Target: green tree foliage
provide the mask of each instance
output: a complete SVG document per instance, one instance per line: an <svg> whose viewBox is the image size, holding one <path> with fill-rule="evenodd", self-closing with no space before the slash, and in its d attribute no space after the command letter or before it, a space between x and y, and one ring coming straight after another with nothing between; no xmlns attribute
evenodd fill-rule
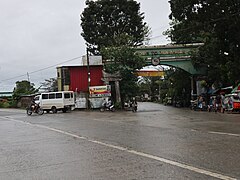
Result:
<svg viewBox="0 0 240 180"><path fill-rule="evenodd" d="M144 14L140 12L140 4L133 0L89 0L85 2L87 6L81 15L82 36L86 41L87 47L92 54L96 54L100 53L103 57L104 61L110 59L112 63L105 63L105 71L109 73L114 73L119 72L121 76L120 88L122 101L128 96L132 96L136 95L137 89L137 77L133 74L134 70L143 68L144 60L134 54L132 47L142 45L144 40L148 35L149 29L144 21L143 23Z"/></svg>
<svg viewBox="0 0 240 180"><path fill-rule="evenodd" d="M162 83L162 80L160 80L160 77L142 77L140 78L139 79L138 83L140 90L140 94L142 95L147 94L152 97L157 97L159 94L159 88Z"/></svg>
<svg viewBox="0 0 240 180"><path fill-rule="evenodd" d="M180 69L170 69L166 71L165 81L167 81L168 90L169 89L171 89L171 92L169 94L170 96L174 97L182 97L184 94L185 93L190 95L191 85L190 79L189 77L189 73L186 72Z"/></svg>
<svg viewBox="0 0 240 180"><path fill-rule="evenodd" d="M161 85L161 92L164 94L161 94L161 98L165 98L168 97L172 98L173 102L179 100L182 104L184 106L188 106L190 101L191 87L191 82L189 77L189 73L180 69L171 68L171 69L165 71L165 77Z"/></svg>
<svg viewBox="0 0 240 180"><path fill-rule="evenodd" d="M127 46L120 46L118 47L111 47L103 49L102 52L103 56L110 61L110 63L106 63L105 66L105 71L109 73L114 73L119 72L121 76L122 80L120 82L120 88L122 100L124 103L125 98L130 97L136 96L138 91L137 81L138 79L134 72L137 69L141 69L145 63L144 59L135 54L133 49Z"/></svg>
<svg viewBox="0 0 240 180"><path fill-rule="evenodd" d="M53 92L58 91L58 89L57 78L49 78L51 79L46 79L44 80L46 81L41 83L41 87L40 89L46 92Z"/></svg>
<svg viewBox="0 0 240 180"><path fill-rule="evenodd" d="M38 90L34 88L34 84L29 82L29 81L24 80L22 81L18 81L16 82L16 86L13 91L13 98L17 100L18 98L19 100L19 97L23 95L27 95L34 94L38 92Z"/></svg>
<svg viewBox="0 0 240 180"><path fill-rule="evenodd" d="M81 15L82 36L86 40L88 48L93 54L99 53L102 48L108 47L112 47L120 45L136 46L141 45L145 38L148 34L149 30L145 22L143 22L144 14L140 12L140 4L133 0L99 0L95 1L91 0L87 0L86 3L87 7L86 7Z"/></svg>
<svg viewBox="0 0 240 180"><path fill-rule="evenodd" d="M168 33L169 37L176 43L183 43L204 42L204 46L200 48L199 52L194 59L195 66L204 65L209 68L209 73L208 75L210 82L220 83L224 85L235 84L240 80L240 39L240 0L221 0L217 1L195 0L171 0L170 3L172 12L170 16L172 20L172 26Z"/></svg>
<svg viewBox="0 0 240 180"><path fill-rule="evenodd" d="M186 72L180 69L171 68L166 70L165 71L165 75L164 79L160 79L160 77L143 77L139 82L140 91L142 94L145 93L149 94L151 97L155 97L159 96L159 92L160 93L161 103L165 98L169 97L176 100L181 100L182 104L182 105L187 106L190 101L191 85L190 79L189 77L189 73ZM159 90L160 87L160 91Z"/></svg>

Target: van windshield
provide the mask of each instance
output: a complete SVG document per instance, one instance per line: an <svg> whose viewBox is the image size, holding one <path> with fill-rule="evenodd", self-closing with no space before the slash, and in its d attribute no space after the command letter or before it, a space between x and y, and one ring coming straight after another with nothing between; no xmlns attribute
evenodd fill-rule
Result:
<svg viewBox="0 0 240 180"><path fill-rule="evenodd" d="M39 99L39 96L35 96L34 99L36 101L40 100Z"/></svg>

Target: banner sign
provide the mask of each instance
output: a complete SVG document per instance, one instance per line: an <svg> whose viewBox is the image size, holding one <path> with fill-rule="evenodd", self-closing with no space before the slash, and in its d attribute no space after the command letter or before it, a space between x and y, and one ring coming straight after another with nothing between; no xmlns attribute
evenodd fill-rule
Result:
<svg viewBox="0 0 240 180"><path fill-rule="evenodd" d="M140 70L141 71L135 71L135 73L137 76L148 77L164 77L165 73L164 71L150 71L152 70L146 71L148 70L144 71Z"/></svg>
<svg viewBox="0 0 240 180"><path fill-rule="evenodd" d="M111 95L111 87L110 85L106 85L104 86L93 86L89 87L89 93L90 97L110 97Z"/></svg>

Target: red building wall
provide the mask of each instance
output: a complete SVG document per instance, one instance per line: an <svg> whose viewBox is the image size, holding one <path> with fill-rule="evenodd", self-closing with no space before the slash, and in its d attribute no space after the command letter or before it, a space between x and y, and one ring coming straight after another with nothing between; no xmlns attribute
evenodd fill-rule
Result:
<svg viewBox="0 0 240 180"><path fill-rule="evenodd" d="M70 86L69 90L76 91L81 92L79 91L87 92L88 90L88 71L87 66L78 66L74 67L69 67L70 75ZM101 81L102 75L103 66L90 66L90 77L91 81L90 82L90 86L100 86L104 84L102 80Z"/></svg>

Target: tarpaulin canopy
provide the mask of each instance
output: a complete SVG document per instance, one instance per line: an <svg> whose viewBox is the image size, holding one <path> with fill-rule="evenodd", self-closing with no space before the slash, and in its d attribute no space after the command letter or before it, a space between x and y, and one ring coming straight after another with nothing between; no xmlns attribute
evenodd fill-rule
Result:
<svg viewBox="0 0 240 180"><path fill-rule="evenodd" d="M240 82L232 91L232 93L235 93L240 92Z"/></svg>
<svg viewBox="0 0 240 180"><path fill-rule="evenodd" d="M231 93L231 92L233 88L233 86L228 86L230 87L226 87L217 89L210 89L208 92L208 94L216 95L219 94L227 94Z"/></svg>

